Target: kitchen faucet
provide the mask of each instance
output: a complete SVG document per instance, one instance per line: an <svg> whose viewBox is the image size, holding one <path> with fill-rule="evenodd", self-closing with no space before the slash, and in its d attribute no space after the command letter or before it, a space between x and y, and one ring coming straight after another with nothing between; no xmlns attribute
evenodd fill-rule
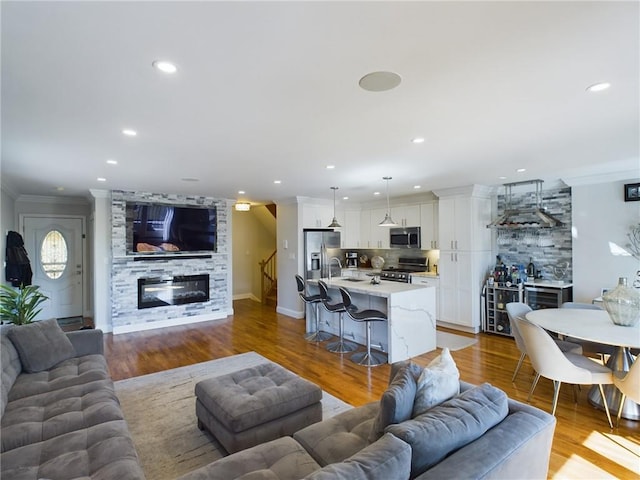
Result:
<svg viewBox="0 0 640 480"><path fill-rule="evenodd" d="M339 258L334 256L335 257L331 257L328 262L328 279L329 285L331 282L331 277L332 279L331 270L331 262L334 260L336 260L340 268L341 271L343 267Z"/></svg>

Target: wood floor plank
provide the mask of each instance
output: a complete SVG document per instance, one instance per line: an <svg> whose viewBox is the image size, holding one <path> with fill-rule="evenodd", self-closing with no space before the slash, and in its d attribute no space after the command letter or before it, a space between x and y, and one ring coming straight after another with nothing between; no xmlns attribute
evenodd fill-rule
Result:
<svg viewBox="0 0 640 480"><path fill-rule="evenodd" d="M304 321L277 314L273 307L249 300L234 301L234 315L222 320L118 335L105 334L105 352L113 380L123 379L251 351L255 351L321 386L326 391L355 406L378 400L386 388L390 367L386 365L369 369L357 365L349 360L349 354L340 355L327 352L323 344L317 345L304 341ZM557 424L548 478L640 478L640 422L622 419L619 428L609 429L605 413L591 406L587 400L588 386L583 386L578 395L578 404L574 403L571 387L566 385L561 389L557 415ZM510 380L520 354L511 338L479 333L476 345L451 353L464 380L474 384L488 382L502 389L512 398L525 402L533 377L532 367L526 359L514 383ZM550 381L541 378L531 403L537 407L550 412L553 388ZM439 354L439 349L412 359L423 367Z"/></svg>

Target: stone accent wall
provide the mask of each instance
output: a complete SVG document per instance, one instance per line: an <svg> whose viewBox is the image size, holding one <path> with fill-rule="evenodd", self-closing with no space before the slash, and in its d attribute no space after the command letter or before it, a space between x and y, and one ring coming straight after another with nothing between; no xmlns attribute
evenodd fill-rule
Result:
<svg viewBox="0 0 640 480"><path fill-rule="evenodd" d="M230 278L229 264L230 234L228 227L228 208L225 200L208 197L117 191L113 191L111 201L112 255L111 285L112 323L114 330L134 327L139 324L145 328L149 328L148 323L195 316L209 315L212 319L225 317L231 310L231 299L228 293ZM162 255L162 260L141 260L142 256L127 255L126 201L139 201L175 205L217 207L217 252L203 252L196 254L186 254ZM137 279L144 277L210 274L210 300L207 302L168 306L137 310Z"/></svg>
<svg viewBox="0 0 640 480"><path fill-rule="evenodd" d="M496 229L497 251L505 265L523 265L525 269L531 258L537 270L541 271L542 278L546 280L556 280L554 273L555 267L566 262L570 266L563 280L572 282L572 243L571 228L572 222L571 187L560 188L542 191L542 207L549 213L564 223L563 227L545 228L507 229ZM525 192L519 193L513 192L511 198L511 209L530 209L535 208L536 204L535 192ZM498 216L504 214L506 199L504 194L497 197Z"/></svg>

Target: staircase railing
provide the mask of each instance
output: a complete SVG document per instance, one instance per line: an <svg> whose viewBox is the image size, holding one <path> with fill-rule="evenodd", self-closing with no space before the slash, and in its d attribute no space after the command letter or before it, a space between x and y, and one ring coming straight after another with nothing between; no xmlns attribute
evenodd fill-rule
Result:
<svg viewBox="0 0 640 480"><path fill-rule="evenodd" d="M277 251L274 251L268 258L259 262L261 273L261 300L262 304L266 304L268 296L277 288L277 268L276 257Z"/></svg>

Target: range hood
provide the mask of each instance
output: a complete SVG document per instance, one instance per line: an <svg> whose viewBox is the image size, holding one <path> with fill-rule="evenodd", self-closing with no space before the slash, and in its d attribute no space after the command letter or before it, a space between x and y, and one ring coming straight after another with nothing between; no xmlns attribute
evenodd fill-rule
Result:
<svg viewBox="0 0 640 480"><path fill-rule="evenodd" d="M541 207L542 187L543 180L534 180L510 183L504 184L505 190L505 209L504 213L489 224L486 228L547 228L560 227L565 224L546 211ZM512 208L512 187L523 185L531 185L535 184L536 189L535 193L536 199L536 203L535 207L522 209L516 209Z"/></svg>

